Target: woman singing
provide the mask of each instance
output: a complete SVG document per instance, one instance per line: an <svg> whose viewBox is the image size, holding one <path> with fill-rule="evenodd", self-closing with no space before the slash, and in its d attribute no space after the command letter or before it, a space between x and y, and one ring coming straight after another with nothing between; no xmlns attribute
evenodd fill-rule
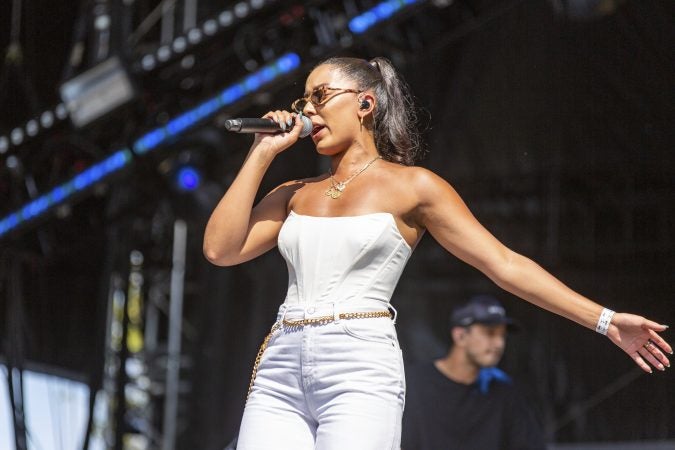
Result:
<svg viewBox="0 0 675 450"><path fill-rule="evenodd" d="M394 326L396 313L389 300L411 252L427 230L443 248L481 271L502 288L538 306L606 335L645 371L670 367L665 354L673 350L657 333L668 328L637 315L616 313L574 292L534 262L504 246L477 221L453 188L433 172L413 165L418 145L415 131L410 129L412 102L403 82L387 59L332 58L318 65L307 77L304 96L293 103L293 112L277 110L264 115L284 127L285 133L257 134L240 172L211 215L205 231L204 254L214 264L228 266L246 262L277 246L289 266L288 292L257 362L239 434L238 449L338 450L371 450L398 449L405 392L403 364ZM312 120L312 138L318 153L330 157L330 171L313 178L286 182L272 191L254 207L254 200L263 176L276 156L296 143L302 126L301 113Z"/></svg>

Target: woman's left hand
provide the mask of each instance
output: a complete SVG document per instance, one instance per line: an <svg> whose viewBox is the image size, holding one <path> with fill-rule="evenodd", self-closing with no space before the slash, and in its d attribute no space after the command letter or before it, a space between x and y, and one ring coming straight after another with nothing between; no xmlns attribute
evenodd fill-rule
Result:
<svg viewBox="0 0 675 450"><path fill-rule="evenodd" d="M607 337L631 357L644 372L653 373L650 364L660 370L670 367L669 361L664 353L673 354L672 347L656 333L665 331L668 327L649 320L641 316L624 313L615 313L612 319L610 327L607 333Z"/></svg>

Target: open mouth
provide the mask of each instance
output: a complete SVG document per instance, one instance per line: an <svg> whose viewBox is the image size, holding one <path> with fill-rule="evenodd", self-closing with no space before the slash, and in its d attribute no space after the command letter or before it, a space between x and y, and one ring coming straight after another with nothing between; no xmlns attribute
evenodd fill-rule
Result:
<svg viewBox="0 0 675 450"><path fill-rule="evenodd" d="M311 135L312 137L316 136L319 132L325 128L325 126L321 125L314 125L313 130L312 128Z"/></svg>

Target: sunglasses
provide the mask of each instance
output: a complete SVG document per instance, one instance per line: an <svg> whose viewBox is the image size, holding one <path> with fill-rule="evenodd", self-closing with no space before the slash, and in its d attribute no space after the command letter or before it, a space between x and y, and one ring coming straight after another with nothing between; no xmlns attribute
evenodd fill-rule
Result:
<svg viewBox="0 0 675 450"><path fill-rule="evenodd" d="M291 106L291 109L297 113L302 113L308 102L311 102L315 107L323 105L332 98L343 93L356 93L358 94L364 91L352 89L334 88L326 86L320 86L312 91L311 93L294 101Z"/></svg>

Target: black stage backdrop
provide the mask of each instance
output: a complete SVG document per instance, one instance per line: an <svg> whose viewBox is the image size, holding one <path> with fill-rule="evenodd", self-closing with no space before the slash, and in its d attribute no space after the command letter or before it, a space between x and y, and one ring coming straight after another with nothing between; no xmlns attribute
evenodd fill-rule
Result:
<svg viewBox="0 0 675 450"><path fill-rule="evenodd" d="M428 153L420 164L435 171L452 183L481 222L508 246L536 260L570 286L614 310L637 312L671 325L675 322L673 270L675 259L675 127L674 7L671 1L627 1L614 14L586 21L566 21L545 1L502 2L491 20L478 20L460 32L440 34L436 44L417 54L402 53L371 41L356 45L351 52L366 57L386 54L401 68L421 107ZM443 251L430 236L425 236L413 255L392 300L399 312L398 331L408 364L441 356L447 347L446 320L451 309L474 293L491 293L502 299L510 313L523 324L523 330L511 337L502 366L518 381L539 413L551 442L609 441L675 439L674 385L672 372L639 375L631 361L602 337L514 298L495 287L484 276ZM201 238L208 208L198 208L188 201L183 211L188 220L189 234L185 321L188 329L185 350L192 363L188 376L192 391L184 400L179 448L220 449L236 435L255 354L286 292L286 265L276 250L235 268L215 268L201 257ZM150 249L154 234L138 218L159 212L166 200L162 182L139 168L103 199L89 200L89 234L74 236L60 229L68 244L67 250L25 261L25 275L33 281L25 288L27 359L89 375L100 367L102 339L102 300L109 267L142 242ZM307 141L275 161L260 191L265 192L287 179L311 176L326 169ZM208 207L231 179L245 155L248 136L219 136L229 152L216 156L211 176L218 180L204 204ZM286 104L303 89L301 77L289 94L275 94L269 106L248 107L240 116L260 115L273 106ZM39 253L39 235L31 230L21 244ZM2 298L3 330L10 322L7 295Z"/></svg>

